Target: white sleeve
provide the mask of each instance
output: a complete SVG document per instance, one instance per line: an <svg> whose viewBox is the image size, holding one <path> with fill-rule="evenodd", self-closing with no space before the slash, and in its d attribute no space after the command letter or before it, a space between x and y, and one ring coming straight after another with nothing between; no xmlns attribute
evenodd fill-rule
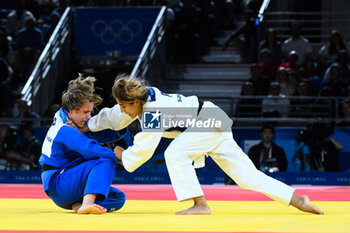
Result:
<svg viewBox="0 0 350 233"><path fill-rule="evenodd" d="M94 132L103 130L107 129L118 130L125 128L135 120L136 118L132 119L129 115L121 112L120 109L119 105L116 105L112 108L104 108L95 116L91 118L88 122L88 126L90 130L90 131Z"/></svg>
<svg viewBox="0 0 350 233"><path fill-rule="evenodd" d="M152 157L162 137L163 133L161 132L140 132L135 136L134 141L134 145L123 151L122 156L122 162L124 167L128 172L132 172Z"/></svg>

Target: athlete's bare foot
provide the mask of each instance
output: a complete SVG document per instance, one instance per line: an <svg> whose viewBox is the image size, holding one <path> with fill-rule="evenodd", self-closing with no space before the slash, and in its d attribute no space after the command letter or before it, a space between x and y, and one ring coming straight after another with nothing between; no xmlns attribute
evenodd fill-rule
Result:
<svg viewBox="0 0 350 233"><path fill-rule="evenodd" d="M313 213L316 214L324 214L324 212L320 210L317 206L311 204L309 199L306 195L300 196L302 197L297 196L294 194L290 203L293 206L297 208L302 211L307 212Z"/></svg>
<svg viewBox="0 0 350 233"><path fill-rule="evenodd" d="M195 205L187 209L177 212L175 213L178 215L209 215L211 214L211 210L210 210L209 206L203 206Z"/></svg>
<svg viewBox="0 0 350 233"><path fill-rule="evenodd" d="M107 212L107 209L99 205L95 204L92 204L88 205L81 205L81 207L75 211L79 214L102 214Z"/></svg>
<svg viewBox="0 0 350 233"><path fill-rule="evenodd" d="M194 204L193 206L189 208L175 213L175 214L180 215L210 215L211 213L210 207L208 205L206 201L204 196L200 196L193 198Z"/></svg>

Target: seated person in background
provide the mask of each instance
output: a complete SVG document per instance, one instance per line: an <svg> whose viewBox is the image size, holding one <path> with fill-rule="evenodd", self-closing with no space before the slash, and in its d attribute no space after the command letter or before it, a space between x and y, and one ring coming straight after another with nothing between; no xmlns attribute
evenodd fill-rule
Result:
<svg viewBox="0 0 350 233"><path fill-rule="evenodd" d="M316 95L315 90L311 83L307 81L303 81L298 84L297 89L297 93L300 98L296 99L293 99L291 102L292 108L291 112L290 117L313 117L316 115L315 108L317 105L315 107L315 103L314 96Z"/></svg>
<svg viewBox="0 0 350 233"><path fill-rule="evenodd" d="M13 65L14 57L14 53L6 32L2 29L0 29L0 57L6 60L11 66Z"/></svg>
<svg viewBox="0 0 350 233"><path fill-rule="evenodd" d="M268 79L260 74L260 68L258 64L252 64L250 68L250 73L251 75L248 81L253 83L253 95L263 96L268 94L270 83L269 79Z"/></svg>
<svg viewBox="0 0 350 233"><path fill-rule="evenodd" d="M342 79L339 74L340 68L338 63L333 63L330 67L330 72L329 70L330 75L330 79L326 81L324 81L321 87L321 89L326 86L330 88L330 92L329 92L328 96L344 96L346 95L346 91L347 85Z"/></svg>
<svg viewBox="0 0 350 233"><path fill-rule="evenodd" d="M331 78L330 70L334 65L338 66L339 70L339 75L343 80L346 84L350 84L350 66L347 52L345 50L341 50L340 52L339 50L339 55L335 63L332 63L326 70L323 77L323 82L328 82Z"/></svg>
<svg viewBox="0 0 350 233"><path fill-rule="evenodd" d="M256 42L257 40L257 27L255 24L255 19L253 13L250 9L246 9L243 14L245 20L244 24L231 34L228 39L224 42L223 46L223 50L226 50L227 46L232 42L233 42L235 47L239 50L241 58L241 62L243 63L247 62L249 63L253 62L257 62L257 59L256 59L258 46ZM243 34L244 39L243 37L242 39L238 36L242 34Z"/></svg>
<svg viewBox="0 0 350 233"><path fill-rule="evenodd" d="M290 102L288 98L287 100L285 95L280 93L281 91L280 84L277 82L272 82L270 85L269 93L268 97L263 100L262 103L262 111L263 117L287 117L289 113L290 107Z"/></svg>
<svg viewBox="0 0 350 233"><path fill-rule="evenodd" d="M259 49L260 53L263 49L269 49L269 50L271 53L271 59L273 64L277 66L281 63L282 55L281 44L279 40L277 38L275 30L272 28L270 28L266 34L265 39L259 43Z"/></svg>
<svg viewBox="0 0 350 233"><path fill-rule="evenodd" d="M19 132L22 137L23 137L24 141L24 142L20 149L19 153L7 153L7 159L18 162L19 164L19 170L39 170L39 163L38 161L40 157L41 153L41 143L34 135L33 129L32 129L30 125L25 125L20 127Z"/></svg>
<svg viewBox="0 0 350 233"><path fill-rule="evenodd" d="M264 172L269 171L267 172L271 172L286 171L288 163L284 150L273 142L275 134L275 129L270 125L264 125L261 130L260 136L262 140L259 144L253 146L249 151L248 156L253 162L256 168Z"/></svg>
<svg viewBox="0 0 350 233"><path fill-rule="evenodd" d="M238 103L236 109L236 113L237 117L260 117L261 111L261 99L243 98ZM253 96L253 83L249 82L245 82L242 87L241 92L241 96Z"/></svg>
<svg viewBox="0 0 350 233"><path fill-rule="evenodd" d="M292 96L296 95L297 91L298 81L298 77L296 73L292 71L287 71L289 70L283 67L280 67L277 72L276 79L276 81L280 83L281 89L281 94L283 94L287 96Z"/></svg>
<svg viewBox="0 0 350 233"><path fill-rule="evenodd" d="M276 80L277 66L272 63L271 57L271 53L268 49L264 49L260 51L260 58L261 62L259 64L260 70L260 74L268 78L271 82Z"/></svg>
<svg viewBox="0 0 350 233"><path fill-rule="evenodd" d="M0 57L0 117L9 117L12 113L12 109L14 106L16 102L20 97L20 95L15 93L11 86L12 69L9 65L6 60Z"/></svg>
<svg viewBox="0 0 350 233"><path fill-rule="evenodd" d="M321 161L323 162L324 168L326 172L339 171L338 152L344 148L344 147L340 142L336 140L330 134L325 140L322 146L323 150L321 154Z"/></svg>
<svg viewBox="0 0 350 233"><path fill-rule="evenodd" d="M9 127L7 124L0 124L0 170L6 170L8 169L7 164L8 166L8 162L5 156L5 152L7 145L7 134Z"/></svg>
<svg viewBox="0 0 350 233"><path fill-rule="evenodd" d="M332 30L330 34L329 41L327 44L322 46L318 52L318 59L324 67L328 67L330 64L334 63L339 55L341 50L347 51L347 56L349 51L347 43L344 41L340 33L336 30Z"/></svg>
<svg viewBox="0 0 350 233"><path fill-rule="evenodd" d="M25 19L29 17L34 18L34 15L29 11L28 11L24 8L25 6L25 1L23 0L15 0L15 9L10 12L7 16L6 23L6 30L12 38L13 39L15 40L17 36L19 29L23 28L25 25Z"/></svg>
<svg viewBox="0 0 350 233"><path fill-rule="evenodd" d="M350 99L348 98L344 100L343 99L341 106L341 119L340 119L336 122L336 126L339 127L350 127Z"/></svg>
<svg viewBox="0 0 350 233"><path fill-rule="evenodd" d="M40 115L30 110L30 106L28 105L27 101L23 100L19 100L16 106L15 107L13 117L20 118L32 118L30 119L25 119L20 122L20 124L25 125L30 125L33 127L39 127L40 125Z"/></svg>
<svg viewBox="0 0 350 233"><path fill-rule="evenodd" d="M35 23L34 18L28 17L25 24L25 28L20 30L17 37L17 48L15 52L15 71L20 73L24 77L19 77L19 83L25 83L33 68L40 55L42 50L44 46L44 37L43 32L39 29L35 27Z"/></svg>
<svg viewBox="0 0 350 233"><path fill-rule="evenodd" d="M8 127L7 130L2 146L4 157L7 161L6 168L6 170L19 170L20 168L20 162L14 159L13 158L13 157L18 156L20 156L20 143L18 139L17 134L18 133L16 129Z"/></svg>
<svg viewBox="0 0 350 233"><path fill-rule="evenodd" d="M286 62L282 63L278 66L278 68L283 67L289 70L297 73L298 74L302 73L302 71L300 71L304 68L302 66L298 64L299 56L299 55L295 50L291 50L288 55L287 60Z"/></svg>
<svg viewBox="0 0 350 233"><path fill-rule="evenodd" d="M282 44L282 52L284 55L285 59L287 59L287 57L290 53L290 52L294 50L299 56L297 63L299 65L307 64L311 60L312 54L312 47L310 43L305 37L301 36L301 28L299 23L294 22L293 24L292 22L290 29L291 37L285 40Z"/></svg>

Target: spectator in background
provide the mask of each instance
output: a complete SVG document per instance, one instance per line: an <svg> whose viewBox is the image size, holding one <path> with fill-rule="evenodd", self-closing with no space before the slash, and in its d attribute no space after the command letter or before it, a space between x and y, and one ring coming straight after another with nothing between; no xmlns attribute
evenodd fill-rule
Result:
<svg viewBox="0 0 350 233"><path fill-rule="evenodd" d="M59 16L62 17L64 12L69 5L68 2L68 0L59 0L58 3L59 6L54 11L56 14L57 12Z"/></svg>
<svg viewBox="0 0 350 233"><path fill-rule="evenodd" d="M24 0L15 0L15 9L10 12L7 17L6 24L6 29L9 34L12 38L14 41L16 38L19 30L25 27L25 23L27 18L29 17L33 19L35 19L32 13L31 12L24 9Z"/></svg>
<svg viewBox="0 0 350 233"><path fill-rule="evenodd" d="M17 160L11 159L16 156L20 156L20 142L19 142L16 129L8 127L7 130L2 146L3 146L3 150L4 156L7 161L6 168L6 170L19 170L20 168L20 164Z"/></svg>
<svg viewBox="0 0 350 233"><path fill-rule="evenodd" d="M329 96L330 88L326 86L319 90L319 96L322 98L317 98L314 104L313 108L314 112L313 117L319 117L328 118L335 117L335 102L332 100L328 98L324 98L324 97Z"/></svg>
<svg viewBox="0 0 350 233"><path fill-rule="evenodd" d="M271 59L273 64L277 66L281 63L282 55L281 43L277 38L275 31L273 28L269 28L271 29L268 29L264 40L260 42L259 47L259 51L260 53L263 49L267 49L270 51L271 55Z"/></svg>
<svg viewBox="0 0 350 233"><path fill-rule="evenodd" d="M330 67L329 73L330 75L330 79L323 82L321 89L322 88L326 86L330 88L328 94L328 96L344 96L346 95L346 91L347 85L342 79L339 74L340 68L338 64L337 63L333 63Z"/></svg>
<svg viewBox="0 0 350 233"><path fill-rule="evenodd" d="M9 116L11 115L12 109L17 99L20 98L20 95L15 93L12 89L11 86L11 80L13 72L12 68L10 66L5 59L1 58L0 59L0 116L4 117Z"/></svg>
<svg viewBox="0 0 350 233"><path fill-rule="evenodd" d="M169 7L169 4L167 0L156 0L156 5L162 6L166 6L167 7L166 11L167 10L166 16L167 22L167 28L171 29L172 27L172 25L175 19L175 14L172 8Z"/></svg>
<svg viewBox="0 0 350 233"><path fill-rule="evenodd" d="M234 46L238 48L240 52L241 58L241 62L246 62L250 63L253 62L257 62L257 51L258 43L257 38L258 36L257 27L255 24L255 20L254 15L252 11L248 9L246 9L243 14L245 20L244 24L231 34L228 39L224 42L223 46L223 50L226 50L227 46L232 42L234 43ZM239 35L243 34L244 38L240 40Z"/></svg>
<svg viewBox="0 0 350 233"><path fill-rule="evenodd" d="M179 63L193 63L199 61L200 49L200 34L202 25L201 24L202 14L201 9L196 6L192 4L192 0L182 0L182 6L174 8L175 18L173 32L173 40L171 43L171 53L174 54L174 62Z"/></svg>
<svg viewBox="0 0 350 233"><path fill-rule="evenodd" d="M339 75L343 80L345 83L350 84L350 66L348 60L348 55L346 51L345 50L341 50L340 52L339 50L339 54L335 63L332 63L327 69L323 77L323 82L328 82L331 78L330 71L333 66L338 66L339 70Z"/></svg>
<svg viewBox="0 0 350 233"><path fill-rule="evenodd" d="M275 129L270 125L264 125L261 129L260 135L262 140L259 144L255 145L249 150L248 154L249 158L254 162L255 167L263 172L274 172L285 171L287 170L288 162L285 153L283 149L273 142L275 135Z"/></svg>
<svg viewBox="0 0 350 233"><path fill-rule="evenodd" d="M262 102L262 111L263 117L287 117L289 113L290 109L290 102L288 98L287 100L285 94L281 94L281 90L280 85L278 82L272 82L270 85L269 91L269 95Z"/></svg>
<svg viewBox="0 0 350 233"><path fill-rule="evenodd" d="M270 81L265 77L260 75L260 68L258 64L252 64L250 68L250 73L251 75L248 81L253 83L253 87L254 91L253 90L253 95L258 95L260 96L269 94L268 93L269 88L270 84Z"/></svg>
<svg viewBox="0 0 350 233"><path fill-rule="evenodd" d="M28 125L24 125L19 129L19 133L20 133L24 140L23 144L20 148L18 152L18 153L11 152L7 153L7 159L8 159L14 163L18 164L18 169L21 170L39 170L39 163L38 161L40 157L41 153L41 143L34 135L33 129Z"/></svg>
<svg viewBox="0 0 350 233"><path fill-rule="evenodd" d="M40 115L34 112L30 111L27 101L23 100L19 100L14 110L14 114L13 117L20 118L32 118L30 119L25 119L20 122L20 124L29 125L30 125L33 127L39 127L40 125Z"/></svg>
<svg viewBox="0 0 350 233"><path fill-rule="evenodd" d="M291 102L292 108L290 116L293 117L313 117L317 114L314 107L316 107L315 101L314 98L310 98L316 95L313 87L311 83L309 82L303 82L305 81L298 83L297 90L297 94L301 97L297 99L293 99Z"/></svg>
<svg viewBox="0 0 350 233"><path fill-rule="evenodd" d="M60 17L58 13L57 12L53 12L50 16L49 24L44 25L44 29L43 34L44 32L44 38L46 44L49 41L50 37L55 29L58 23L59 23Z"/></svg>
<svg viewBox="0 0 350 233"><path fill-rule="evenodd" d="M292 71L287 71L289 70L284 67L280 67L276 75L276 80L279 84L280 83L281 90L281 94L283 94L287 96L292 96L296 95L297 91L298 79L296 73Z"/></svg>
<svg viewBox="0 0 350 233"><path fill-rule="evenodd" d="M321 161L323 162L324 168L326 172L332 172L339 171L338 152L344 148L344 147L340 142L336 140L331 135L327 137L323 143L322 148L323 146L323 153L321 153Z"/></svg>
<svg viewBox="0 0 350 233"><path fill-rule="evenodd" d="M35 21L31 17L26 18L25 28L20 30L18 34L17 41L17 48L15 54L15 71L19 72L20 76L18 82L22 83L26 82L28 77L40 55L44 45L44 37L43 32L39 29L35 27Z"/></svg>
<svg viewBox="0 0 350 233"><path fill-rule="evenodd" d="M172 8L173 9L177 7L180 7L182 5L181 0L167 0L168 7Z"/></svg>
<svg viewBox="0 0 350 233"><path fill-rule="evenodd" d="M299 59L299 55L297 51L295 50L293 50L289 52L288 57L286 62L280 64L278 68L283 67L297 73L298 74L302 73L301 69L302 70L303 69L301 65L298 64Z"/></svg>
<svg viewBox="0 0 350 233"><path fill-rule="evenodd" d="M55 10L58 4L58 1L47 0L45 1L41 1L39 6L40 12L40 17L36 17L38 24L42 25L43 24L47 24L50 22L51 14L56 11Z"/></svg>
<svg viewBox="0 0 350 233"><path fill-rule="evenodd" d="M350 99L348 98L344 100L343 100L341 104L341 119L340 119L336 122L336 126L339 127L350 127Z"/></svg>
<svg viewBox="0 0 350 233"><path fill-rule="evenodd" d="M236 108L236 116L239 117L260 117L261 113L261 101L260 99L248 98L244 98L239 101ZM254 89L253 84L252 82L245 82L242 86L240 95L243 97L249 97L253 96Z"/></svg>
<svg viewBox="0 0 350 233"><path fill-rule="evenodd" d="M270 82L276 81L275 80L276 78L277 66L272 63L271 56L271 52L267 49L262 49L260 52L260 59L261 63L259 63L260 70L260 74L268 78Z"/></svg>
<svg viewBox="0 0 350 233"><path fill-rule="evenodd" d="M294 50L299 56L299 58L297 62L298 65L302 65L307 63L311 61L312 55L312 47L310 43L305 37L301 36L301 28L299 23L292 23L290 30L291 32L291 37L285 40L282 44L282 51L286 60L290 52Z"/></svg>
<svg viewBox="0 0 350 233"><path fill-rule="evenodd" d="M5 59L12 67L14 60L14 53L11 45L9 39L8 41L7 35L5 31L1 29L0 32L0 58L1 58Z"/></svg>
<svg viewBox="0 0 350 233"><path fill-rule="evenodd" d="M8 168L8 162L5 156L5 152L7 145L7 140L6 138L9 127L7 124L0 124L0 170L7 170Z"/></svg>
<svg viewBox="0 0 350 233"><path fill-rule="evenodd" d="M349 57L347 51L343 50L340 50L339 53L337 60L337 64L338 63L340 68L339 72L341 77L342 77L344 82L346 82L349 86L350 82L350 70Z"/></svg>
<svg viewBox="0 0 350 233"><path fill-rule="evenodd" d="M329 42L321 47L318 53L318 58L324 68L328 67L328 66L336 61L339 55L341 50L345 50L347 52L347 56L349 52L349 48L347 44L343 39L339 32L336 30L332 30L331 34L330 32Z"/></svg>

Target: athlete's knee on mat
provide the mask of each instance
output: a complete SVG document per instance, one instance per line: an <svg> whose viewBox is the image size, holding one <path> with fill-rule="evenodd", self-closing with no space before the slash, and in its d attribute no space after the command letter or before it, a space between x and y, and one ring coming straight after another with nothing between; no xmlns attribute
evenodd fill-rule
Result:
<svg viewBox="0 0 350 233"><path fill-rule="evenodd" d="M72 205L75 203L67 202L62 202L55 200L52 199L57 206L64 209L70 210L72 209Z"/></svg>
<svg viewBox="0 0 350 233"><path fill-rule="evenodd" d="M124 206L126 201L126 197L125 193L121 192L115 193L115 195L113 198L109 198L109 202L105 208L107 209L107 212L112 212L116 211L120 209Z"/></svg>

